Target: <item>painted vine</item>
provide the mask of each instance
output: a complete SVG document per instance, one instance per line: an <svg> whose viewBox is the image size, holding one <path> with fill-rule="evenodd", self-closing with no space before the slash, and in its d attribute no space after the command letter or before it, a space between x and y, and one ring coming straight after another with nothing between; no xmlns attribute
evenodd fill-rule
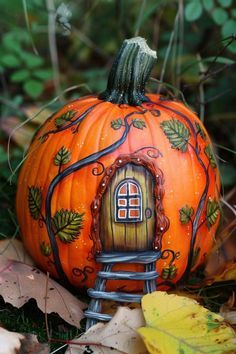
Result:
<svg viewBox="0 0 236 354"><path fill-rule="evenodd" d="M67 166L71 159L71 152L63 146L59 150L54 158L54 165L58 167L58 172L51 182L48 189L45 202L45 217L42 213L42 194L40 186L30 186L28 196L28 204L31 216L34 220L38 220L41 226L44 224L48 232L50 244L43 241L40 245L41 252L47 257L53 256L53 262L58 273L64 284L68 284L68 280L61 263L56 239L64 243L72 242L79 237L84 221L84 214L71 210L58 210L53 216L51 212L51 203L53 194L56 187L61 181L72 173L81 169L86 166L96 163L100 167L94 167L91 172L96 176L100 175L104 173L105 168L99 159L114 151L125 142L131 127L142 130L146 128L145 121L137 117L130 119L133 115L142 115L149 111L155 117L161 117L160 110L152 108L155 106L171 112L183 119L188 125L184 124L181 120L174 118L167 121L160 122L160 126L170 143L172 148L186 153L191 147L205 175L206 183L196 210L192 207L188 205L183 206L179 211L180 222L184 225L190 223L192 228L192 232L187 266L184 275L182 279L186 280L188 278L193 262L199 254L200 249L195 248L197 234L201 226L205 223L209 229L215 224L220 212L219 205L217 201L209 196L207 200L209 185L209 168L216 168L216 162L210 144L205 147L204 152L210 163L206 166L201 158L198 143L198 138L206 139L205 133L198 123L192 123L189 118L180 112L157 102L151 101L144 106L136 107L136 110L126 115L124 119L118 118L111 122L111 128L115 130L123 129L122 133L120 138L109 146ZM65 113L60 116L55 118L54 123L56 128L49 131L44 134L39 138L42 143L51 135L69 129L74 133L78 132L80 124L93 110L97 106L102 103L102 101L93 105L80 115L76 117L76 112L72 110ZM162 251L162 259L171 258L167 267L163 269L161 277L165 280L171 280L177 275L177 267L173 262L181 256L177 251L176 255L172 250L167 249ZM85 281L90 273L94 271L93 267L85 266L83 270L75 268L72 272L76 276L83 276L82 281ZM149 157L159 157L163 154L155 147L144 147L137 151L145 150ZM199 220L205 209L205 217L203 221L199 223ZM191 135L194 139L195 145L190 144Z"/></svg>
<svg viewBox="0 0 236 354"><path fill-rule="evenodd" d="M182 153L186 153L189 147L192 149L205 175L206 180L205 187L200 198L197 208L195 213L191 206L183 206L180 210L180 222L183 224L191 223L192 229L187 265L181 282L185 282L189 277L192 266L194 265L200 252L200 248L195 248L196 241L198 232L202 225L207 224L208 230L215 224L220 213L220 209L218 201L209 196L207 200L209 185L209 167L214 168L217 166L210 143L205 147L204 152L209 161L208 166L205 166L204 162L200 156L198 141L199 136L206 141L206 137L205 133L198 123L193 124L188 117L181 112L157 102L151 101L145 105L151 107L156 106L173 113L183 119L187 124L187 126L181 121L175 118L160 123L160 126L170 143L172 148L181 151ZM195 145L190 143L191 132L194 139ZM205 217L203 221L199 223L201 215L205 212Z"/></svg>

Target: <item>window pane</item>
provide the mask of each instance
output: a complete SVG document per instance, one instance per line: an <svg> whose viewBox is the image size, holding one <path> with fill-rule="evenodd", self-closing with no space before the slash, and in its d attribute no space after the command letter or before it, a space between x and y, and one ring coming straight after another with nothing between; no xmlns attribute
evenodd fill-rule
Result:
<svg viewBox="0 0 236 354"><path fill-rule="evenodd" d="M129 194L131 195L138 194L139 193L137 185L133 184L134 183L129 182Z"/></svg>
<svg viewBox="0 0 236 354"><path fill-rule="evenodd" d="M127 210L125 209L119 209L118 212L118 218L123 219L125 219L127 216Z"/></svg>
<svg viewBox="0 0 236 354"><path fill-rule="evenodd" d="M118 206L127 206L127 200L123 198L118 198Z"/></svg>
<svg viewBox="0 0 236 354"><path fill-rule="evenodd" d="M129 209L129 219L135 218L136 219L140 217L140 213L138 209Z"/></svg>
<svg viewBox="0 0 236 354"><path fill-rule="evenodd" d="M118 195L127 195L127 183L125 183L119 188Z"/></svg>
<svg viewBox="0 0 236 354"><path fill-rule="evenodd" d="M139 206L140 204L139 200L140 202L140 199L138 198L130 198L129 203L130 206Z"/></svg>

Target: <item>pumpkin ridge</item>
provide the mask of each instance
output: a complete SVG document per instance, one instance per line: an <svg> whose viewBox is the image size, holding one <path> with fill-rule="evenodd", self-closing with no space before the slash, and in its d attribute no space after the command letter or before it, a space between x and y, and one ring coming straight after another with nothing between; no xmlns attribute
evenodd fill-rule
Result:
<svg viewBox="0 0 236 354"><path fill-rule="evenodd" d="M78 124L77 128L75 130L76 132L80 124L88 115L88 114L92 112L94 108L103 102L99 101L101 102L96 103L93 105L88 107L83 113L79 113L79 114L74 120L70 121L70 123L62 126L56 129L52 129L46 132L41 136L40 135L38 139L40 139L43 141L44 139L49 137L49 135L54 134L56 134L71 128L72 127L77 124ZM57 116L57 113L53 121L55 125L56 120L69 111L68 111L59 116ZM77 115L75 109L75 115ZM71 117L74 118L74 117L75 116Z"/></svg>
<svg viewBox="0 0 236 354"><path fill-rule="evenodd" d="M47 228L52 250L54 258L55 265L58 273L65 284L68 284L68 279L63 269L60 259L58 246L54 239L51 221L52 216L51 215L51 202L52 198L55 188L60 181L73 172L82 168L102 157L112 152L118 148L126 139L128 134L131 127L131 124L128 123L128 118L133 114L139 114L142 112L132 112L127 114L125 118L125 129L121 137L117 141L100 151L101 152L94 153L82 159L71 165L62 172L55 177L53 179L50 184L47 192L46 201L46 220Z"/></svg>
<svg viewBox="0 0 236 354"><path fill-rule="evenodd" d="M194 127L192 123L188 117L183 113L159 103L151 101L152 103L178 115L179 117L183 118L188 125L193 135L195 146L194 146L189 143L189 145L192 149L199 163L202 168L205 175L206 180L204 189L202 193L196 210L195 215L193 222L192 233L191 237L189 253L187 266L182 278L182 281L184 281L188 278L191 268L193 256L194 248L197 236L198 230L198 224L205 205L209 187L209 183L210 179L208 170L200 156L198 141L198 136Z"/></svg>
<svg viewBox="0 0 236 354"><path fill-rule="evenodd" d="M47 149L48 149L49 142L44 146L43 150L40 150L41 146L40 142L34 150L30 152L30 156L26 158L28 158L32 159L33 157L33 153L36 154L40 154L40 158L37 159L38 168L30 185L31 186L37 187L42 189L43 191L44 186L39 185L36 183L38 178L38 176L41 166L42 161ZM37 252L38 248L34 246L34 240L33 238L35 225L33 223L29 222L30 228L31 242L33 246L32 249L34 249L36 253L37 258L38 257L40 252L39 253ZM30 221L31 217L32 216L28 215L29 211L28 206L27 204L27 208L23 208L25 212L26 217L26 221L28 218ZM23 171L23 181L25 178L27 170L27 169L26 167ZM42 209L43 207L44 198L42 195ZM30 254L31 247L28 247ZM18 207L21 209L21 206ZM25 166L28 167L29 169L29 166ZM26 186L29 187L29 185Z"/></svg>

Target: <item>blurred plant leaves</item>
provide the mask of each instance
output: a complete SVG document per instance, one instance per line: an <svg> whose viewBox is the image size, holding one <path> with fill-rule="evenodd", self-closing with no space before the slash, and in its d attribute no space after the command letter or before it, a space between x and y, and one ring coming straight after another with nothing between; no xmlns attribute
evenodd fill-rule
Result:
<svg viewBox="0 0 236 354"><path fill-rule="evenodd" d="M226 8L232 5L232 0L217 0L218 2L221 6Z"/></svg>
<svg viewBox="0 0 236 354"><path fill-rule="evenodd" d="M39 97L42 93L44 89L44 86L42 82L37 80L31 79L24 83L23 87L25 91L28 95L30 97L35 98Z"/></svg>
<svg viewBox="0 0 236 354"><path fill-rule="evenodd" d="M200 0L192 0L188 2L185 7L185 17L187 21L191 22L197 20L201 15L203 10L202 8L202 4Z"/></svg>
<svg viewBox="0 0 236 354"><path fill-rule="evenodd" d="M14 71L11 76L11 81L14 82L20 82L24 81L28 79L30 75L29 71L25 69L20 69L22 70Z"/></svg>
<svg viewBox="0 0 236 354"><path fill-rule="evenodd" d="M212 9L214 5L214 1L212 0L202 0L203 5L206 10L208 11L212 10Z"/></svg>
<svg viewBox="0 0 236 354"><path fill-rule="evenodd" d="M21 62L18 57L12 54L6 54L2 56L1 55L0 61L2 64L8 68L16 68L20 66Z"/></svg>

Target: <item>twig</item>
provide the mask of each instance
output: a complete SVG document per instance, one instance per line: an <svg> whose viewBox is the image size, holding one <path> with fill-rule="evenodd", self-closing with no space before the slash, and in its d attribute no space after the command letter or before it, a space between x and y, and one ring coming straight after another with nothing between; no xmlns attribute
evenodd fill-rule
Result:
<svg viewBox="0 0 236 354"><path fill-rule="evenodd" d="M56 39L56 15L54 3L54 0L46 0L46 2L48 13L48 36L49 48L52 66L53 72L53 81L56 94L60 97L60 101L63 102L63 96L60 84L59 69L59 65L57 48Z"/></svg>
<svg viewBox="0 0 236 354"><path fill-rule="evenodd" d="M142 18L144 10L146 6L146 0L142 0L142 4L141 4L139 13L136 24L135 29L134 35L135 37L139 35L139 34L141 23Z"/></svg>
<svg viewBox="0 0 236 354"><path fill-rule="evenodd" d="M211 69L214 65L216 62L218 57L220 57L227 48L235 39L235 37L233 36L231 36L229 42L224 45L223 47L218 53L210 64L207 70L204 75L208 75L210 73Z"/></svg>
<svg viewBox="0 0 236 354"><path fill-rule="evenodd" d="M0 96L0 102L2 103L8 107L18 112L19 114L19 110L21 114L26 118L27 118L27 115L22 108L17 105L9 99L8 99L4 97Z"/></svg>
<svg viewBox="0 0 236 354"><path fill-rule="evenodd" d="M200 119L203 123L204 122L205 106L205 102L204 86L204 82L200 80L199 87L199 93L200 111L199 113ZM202 71L203 73L204 69L202 62L202 59L200 53L197 54L197 59L199 62L199 67L201 73Z"/></svg>
<svg viewBox="0 0 236 354"><path fill-rule="evenodd" d="M234 154L236 154L236 151L231 149L219 144L215 143L214 144L215 146L221 149L225 150Z"/></svg>
<svg viewBox="0 0 236 354"><path fill-rule="evenodd" d="M184 5L183 0L179 0L179 10L178 8L179 14L179 42L177 59L176 68L176 83L175 83L177 88L180 89L180 85L181 77L180 72L181 74L181 64L183 48L184 40Z"/></svg>
<svg viewBox="0 0 236 354"><path fill-rule="evenodd" d="M197 83L192 84L184 85L184 89L189 88L187 87L197 86L206 81L210 78L225 70L230 68L236 65L236 63L231 63L233 64L226 64L222 67L217 70L216 70L213 72L212 72L205 76Z"/></svg>
<svg viewBox="0 0 236 354"><path fill-rule="evenodd" d="M33 37L30 23L28 13L27 4L26 0L22 0L22 2L24 13L25 20L28 32L30 37L32 48L35 54L38 55L39 55L38 51L35 45Z"/></svg>
<svg viewBox="0 0 236 354"><path fill-rule="evenodd" d="M31 117L28 118L23 122L13 129L10 135L9 135L7 147L8 161L8 165L11 172L11 176L9 178L9 182L27 157L29 155L26 155L22 161L18 164L14 170L13 171L10 159L10 149L11 139L17 130L21 128L29 122L36 118L38 115L51 105L60 99L60 95L54 98L48 103L42 106L42 107L36 114ZM91 94L91 91L87 84L81 84L79 85L75 85L68 88L63 91L62 94L65 94L76 89L80 88L81 87L85 87Z"/></svg>
<svg viewBox="0 0 236 354"><path fill-rule="evenodd" d="M203 104L206 104L211 102L219 98L232 91L232 88L228 89L216 95L215 95L212 97L204 101ZM202 104L201 100L199 103Z"/></svg>
<svg viewBox="0 0 236 354"><path fill-rule="evenodd" d="M95 43L81 31L74 27L72 27L73 33L85 44L91 49L95 52L103 57L108 59L109 57L103 50L96 45L96 43Z"/></svg>
<svg viewBox="0 0 236 354"><path fill-rule="evenodd" d="M46 332L48 341L50 340L50 336L48 323L47 310L47 306L48 292L48 288L49 276L49 272L47 272L46 281L46 285L45 294L44 301L45 299L44 303L45 307L44 305L45 322Z"/></svg>
<svg viewBox="0 0 236 354"><path fill-rule="evenodd" d="M228 207L228 209L230 209L236 217L236 208L230 204L222 197L221 200L222 203Z"/></svg>
<svg viewBox="0 0 236 354"><path fill-rule="evenodd" d="M171 34L168 45L165 56L164 61L161 72L160 79L160 85L158 89L158 94L160 93L161 87L164 77L167 63L171 50L174 38L176 32L176 28L178 23L179 15L179 11L178 11L175 18L174 24L174 28Z"/></svg>

